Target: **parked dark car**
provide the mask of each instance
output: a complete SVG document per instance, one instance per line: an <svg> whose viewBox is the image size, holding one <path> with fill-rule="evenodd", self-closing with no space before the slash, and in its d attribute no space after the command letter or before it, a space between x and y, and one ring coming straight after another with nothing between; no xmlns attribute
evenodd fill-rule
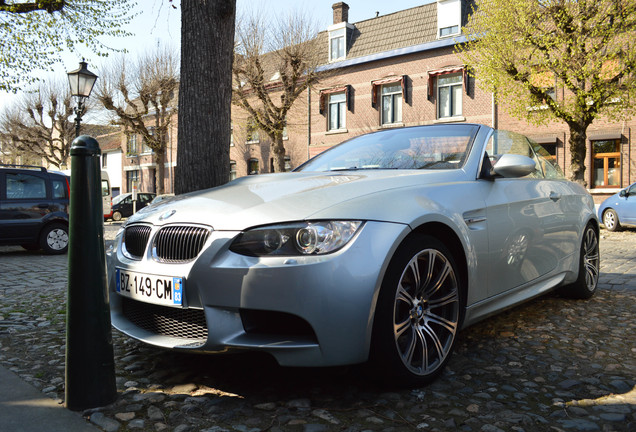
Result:
<svg viewBox="0 0 636 432"><path fill-rule="evenodd" d="M47 254L61 254L67 252L69 240L68 233L70 184L69 177L61 173L49 171L42 167L0 164L0 245L20 245L29 250L43 249Z"/></svg>
<svg viewBox="0 0 636 432"><path fill-rule="evenodd" d="M132 193L126 193L114 197L112 201L112 218L114 221L118 221L122 219L122 217L130 217L133 213L133 204ZM137 193L136 211L149 205L156 195L155 193Z"/></svg>

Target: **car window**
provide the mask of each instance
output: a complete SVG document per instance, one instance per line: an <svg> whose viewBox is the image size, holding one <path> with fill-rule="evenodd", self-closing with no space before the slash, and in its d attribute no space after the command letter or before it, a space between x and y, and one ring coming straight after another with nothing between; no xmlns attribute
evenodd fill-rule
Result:
<svg viewBox="0 0 636 432"><path fill-rule="evenodd" d="M636 194L636 184L634 184L629 187L628 192L629 195L632 195Z"/></svg>
<svg viewBox="0 0 636 432"><path fill-rule="evenodd" d="M8 173L6 176L6 195L8 199L39 199L46 198L46 187L45 180L40 177L28 174L17 174Z"/></svg>
<svg viewBox="0 0 636 432"><path fill-rule="evenodd" d="M458 169L463 166L479 127L475 125L438 125L434 126L393 129L360 136L345 142L326 151L299 167L294 171L326 171L376 169Z"/></svg>
<svg viewBox="0 0 636 432"><path fill-rule="evenodd" d="M525 177L534 178L544 178L544 171L541 162L536 155L528 138L523 135L509 131L495 130L489 140L486 147L486 152L490 158L490 163L494 166L499 158L505 154L514 154L529 157L535 161L535 171Z"/></svg>
<svg viewBox="0 0 636 432"><path fill-rule="evenodd" d="M67 192L66 183L63 181L54 179L53 181L52 179L52 184L53 198L56 199L60 199L67 198Z"/></svg>

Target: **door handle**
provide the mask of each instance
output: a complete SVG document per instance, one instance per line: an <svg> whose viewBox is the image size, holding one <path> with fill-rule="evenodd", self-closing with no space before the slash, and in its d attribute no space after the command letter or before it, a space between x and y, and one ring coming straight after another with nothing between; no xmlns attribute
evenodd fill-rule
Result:
<svg viewBox="0 0 636 432"><path fill-rule="evenodd" d="M561 193L551 192L549 196L550 199L555 202L559 200L561 197Z"/></svg>
<svg viewBox="0 0 636 432"><path fill-rule="evenodd" d="M49 207L49 204L43 203L39 204L38 203L38 208L43 209L45 209Z"/></svg>

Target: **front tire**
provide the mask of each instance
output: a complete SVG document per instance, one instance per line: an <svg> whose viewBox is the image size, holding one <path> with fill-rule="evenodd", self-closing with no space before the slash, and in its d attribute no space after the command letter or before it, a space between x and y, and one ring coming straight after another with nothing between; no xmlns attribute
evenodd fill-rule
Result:
<svg viewBox="0 0 636 432"><path fill-rule="evenodd" d="M579 263L579 271L577 279L574 283L565 286L561 288L561 293L566 297L574 299L589 299L595 294L598 284L600 264L599 241L597 230L591 224L586 227L581 245Z"/></svg>
<svg viewBox="0 0 636 432"><path fill-rule="evenodd" d="M383 281L376 308L371 355L371 364L386 384L407 387L421 386L431 381L439 375L450 357L463 317L462 289L458 269L448 248L436 238L426 235L414 235L406 240L393 257Z"/></svg>
<svg viewBox="0 0 636 432"><path fill-rule="evenodd" d="M122 218L122 214L118 211L114 211L112 215L113 222L114 221L120 221Z"/></svg>
<svg viewBox="0 0 636 432"><path fill-rule="evenodd" d="M67 253L69 241L68 228L66 225L59 223L53 223L45 227L41 234L40 241L40 247L48 254L62 254Z"/></svg>
<svg viewBox="0 0 636 432"><path fill-rule="evenodd" d="M620 229L620 224L618 216L616 212L612 209L607 209L603 214L603 223L605 227L608 231L615 231Z"/></svg>

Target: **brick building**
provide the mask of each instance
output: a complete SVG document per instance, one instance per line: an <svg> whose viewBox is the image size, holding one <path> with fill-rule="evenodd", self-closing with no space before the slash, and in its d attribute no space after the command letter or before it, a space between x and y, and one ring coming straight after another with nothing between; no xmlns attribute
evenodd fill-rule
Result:
<svg viewBox="0 0 636 432"><path fill-rule="evenodd" d="M349 6L343 2L333 4L333 24L317 35L327 76L297 99L288 116L285 137L287 166L291 169L335 144L364 133L390 128L439 123L472 122L515 131L528 135L546 148L567 175L571 169L568 149L568 125L556 121L546 126L537 127L508 115L505 106L498 106L491 93L482 90L474 78L470 77L455 50L455 45L466 40L460 30L467 20L471 0L436 0L435 2L355 23L348 23ZM630 130L636 126L636 119L619 123L598 120L588 130L588 146L586 166L586 182L597 203L636 180L636 147ZM245 113L237 107L232 107L232 138L230 143L231 177L273 172L268 137L256 128ZM139 182L141 191L153 192L156 188L153 182L156 167L151 154L139 137L124 138L122 133L122 192L130 191L133 180ZM165 192L173 192L177 139L176 120L169 134L165 167ZM563 97L563 88L554 91L556 98ZM271 82L275 84L277 76L273 74Z"/></svg>
<svg viewBox="0 0 636 432"><path fill-rule="evenodd" d="M355 23L348 23L349 6L342 2L333 4L333 24L317 36L324 50L325 68L330 75L298 100L288 121L286 143L290 167L296 166L333 145L357 135L386 128L453 122L473 122L523 133L533 138L548 150L567 175L571 161L567 150L569 134L566 123L554 122L547 126L537 127L508 115L505 106L497 106L491 93L483 91L475 80L467 75L465 66L455 53L455 45L466 40L459 32L467 19L471 0L438 0L432 3ZM631 136L631 130L636 124L634 119L618 124L598 119L588 130L588 148L586 166L586 179L590 191L598 202L636 180L636 157L631 157L636 148ZM270 172L271 161L267 139L250 129L249 118L233 114L233 139L231 153L234 175ZM555 97L563 97L563 89L556 88Z"/></svg>

